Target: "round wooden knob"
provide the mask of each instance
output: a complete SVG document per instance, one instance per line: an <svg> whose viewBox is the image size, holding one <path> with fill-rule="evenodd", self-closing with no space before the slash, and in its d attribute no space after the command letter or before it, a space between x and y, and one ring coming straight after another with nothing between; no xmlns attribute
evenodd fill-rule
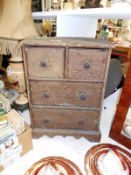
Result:
<svg viewBox="0 0 131 175"><path fill-rule="evenodd" d="M48 92L44 92L44 96L45 98L49 98L50 96Z"/></svg>
<svg viewBox="0 0 131 175"><path fill-rule="evenodd" d="M81 120L77 123L79 123L79 125L84 125L84 122L85 121Z"/></svg>
<svg viewBox="0 0 131 175"><path fill-rule="evenodd" d="M84 67L85 69L89 69L90 68L90 64L86 62L85 64L84 62Z"/></svg>
<svg viewBox="0 0 131 175"><path fill-rule="evenodd" d="M42 67L47 67L48 65L48 61L46 60L42 61L40 63L41 68Z"/></svg>
<svg viewBox="0 0 131 175"><path fill-rule="evenodd" d="M46 124L50 123L49 122L49 120L45 119L44 122Z"/></svg>
<svg viewBox="0 0 131 175"><path fill-rule="evenodd" d="M87 95L84 93L80 93L80 99L82 100L86 100L87 99Z"/></svg>

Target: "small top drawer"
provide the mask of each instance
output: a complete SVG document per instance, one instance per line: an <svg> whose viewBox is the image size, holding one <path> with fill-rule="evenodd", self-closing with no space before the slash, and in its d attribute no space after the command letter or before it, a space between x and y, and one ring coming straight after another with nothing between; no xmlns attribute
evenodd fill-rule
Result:
<svg viewBox="0 0 131 175"><path fill-rule="evenodd" d="M27 60L26 60L28 65L27 66L29 77L50 78L63 78L64 74L64 48L54 47L44 47L40 46L42 47L28 47L27 52Z"/></svg>
<svg viewBox="0 0 131 175"><path fill-rule="evenodd" d="M95 49L77 48L69 48L68 73L68 78L71 79L80 79L92 81L103 81L105 76L105 71L107 63L108 54L109 50L108 49L104 50L100 49Z"/></svg>

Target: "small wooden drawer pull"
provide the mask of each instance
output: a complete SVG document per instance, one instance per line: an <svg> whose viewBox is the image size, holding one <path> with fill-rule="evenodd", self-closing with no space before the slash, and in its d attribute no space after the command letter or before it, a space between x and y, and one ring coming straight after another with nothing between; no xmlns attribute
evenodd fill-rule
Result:
<svg viewBox="0 0 131 175"><path fill-rule="evenodd" d="M40 61L40 66L42 67L46 67L44 68L48 67L48 60L46 59L42 61Z"/></svg>
<svg viewBox="0 0 131 175"><path fill-rule="evenodd" d="M84 125L84 121L83 120L79 120L78 124L80 125Z"/></svg>
<svg viewBox="0 0 131 175"><path fill-rule="evenodd" d="M44 122L46 124L50 123L49 122L49 120L45 119Z"/></svg>
<svg viewBox="0 0 131 175"><path fill-rule="evenodd" d="M90 67L90 64L87 62L84 63L84 68L87 69L91 68Z"/></svg>
<svg viewBox="0 0 131 175"><path fill-rule="evenodd" d="M87 99L87 95L84 93L80 93L79 97L80 97L81 100L86 100Z"/></svg>
<svg viewBox="0 0 131 175"><path fill-rule="evenodd" d="M50 96L48 92L49 91L45 91L44 93L44 97L47 98L51 97Z"/></svg>

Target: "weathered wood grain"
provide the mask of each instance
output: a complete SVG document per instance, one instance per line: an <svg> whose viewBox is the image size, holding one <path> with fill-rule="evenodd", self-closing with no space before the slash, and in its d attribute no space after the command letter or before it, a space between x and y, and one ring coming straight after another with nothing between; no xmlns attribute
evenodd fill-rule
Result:
<svg viewBox="0 0 131 175"><path fill-rule="evenodd" d="M92 141L100 141L100 134L99 127L101 111L104 93L108 70L111 51L111 47L109 44L105 43L95 40L82 40L62 39L58 38L50 39L37 38L32 40L25 40L22 47L23 49L24 64L26 75L31 116L33 132L34 136L42 136L44 133L50 136L59 135L71 135L77 138L81 137L85 137Z"/></svg>

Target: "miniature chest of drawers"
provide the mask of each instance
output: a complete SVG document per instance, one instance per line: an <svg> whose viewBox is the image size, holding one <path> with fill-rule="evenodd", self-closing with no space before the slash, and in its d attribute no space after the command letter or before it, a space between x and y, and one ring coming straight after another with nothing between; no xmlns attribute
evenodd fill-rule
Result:
<svg viewBox="0 0 131 175"><path fill-rule="evenodd" d="M35 38L37 39L29 39L24 41L22 45L23 56L24 60L24 65L26 74L27 86L30 109L33 132L33 136L41 136L45 134L50 136L59 135L69 135L74 136L77 138L82 136L92 141L98 141L100 138L99 122L100 122L101 109L106 80L108 69L109 62L111 51L111 46L107 43L103 43L96 40L60 39L56 38L50 39Z"/></svg>

